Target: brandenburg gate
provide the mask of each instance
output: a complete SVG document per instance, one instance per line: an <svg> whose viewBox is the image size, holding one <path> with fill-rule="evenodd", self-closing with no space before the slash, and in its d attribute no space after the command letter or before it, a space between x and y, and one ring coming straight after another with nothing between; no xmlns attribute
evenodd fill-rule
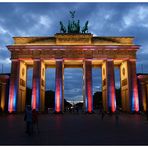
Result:
<svg viewBox="0 0 148 148"><path fill-rule="evenodd" d="M116 111L116 99L115 88L115 84L114 67L118 67L120 69L121 91L122 107L123 111L135 111L139 111L139 104L137 84L136 69L136 52L139 48L139 46L133 43L133 37L104 37L94 36L90 33L86 33L87 29L80 32L79 24L77 24L77 30L72 29L72 24L69 24L67 33L62 22L61 23L61 33L58 33L51 37L14 37L14 44L7 47L11 53L11 62L12 60L11 70L8 108L9 112L21 112L25 110L26 94L26 89L27 67L33 67L32 94L31 102L32 108L40 111L44 111L45 97L45 76L46 68L55 67L56 71L55 80L55 112L59 113L64 111L64 68L73 67L71 68L80 67L83 69L83 96L85 111L90 113L93 112L92 83L92 68L97 67L102 69L102 87L103 107L105 111L109 111L111 109L112 113ZM76 24L73 20L73 24L76 28ZM88 23L85 25L85 28Z"/></svg>

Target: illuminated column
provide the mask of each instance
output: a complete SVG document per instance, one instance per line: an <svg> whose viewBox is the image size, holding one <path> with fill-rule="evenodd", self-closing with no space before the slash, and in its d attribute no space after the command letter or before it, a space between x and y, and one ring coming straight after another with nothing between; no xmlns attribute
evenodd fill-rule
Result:
<svg viewBox="0 0 148 148"><path fill-rule="evenodd" d="M148 81L146 81L146 110L148 110Z"/></svg>
<svg viewBox="0 0 148 148"><path fill-rule="evenodd" d="M39 110L40 104L40 85L41 87L40 81L40 77L41 63L39 59L34 59L33 66L33 77L32 82L33 80L32 85L32 97L31 104L32 102L31 106L32 104L32 109L34 109Z"/></svg>
<svg viewBox="0 0 148 148"><path fill-rule="evenodd" d="M86 97L85 92L85 80L84 67L84 63L83 65L83 89L82 87L83 91L82 89L83 101L83 110L85 113L86 109L86 105L84 104L86 104L85 100L86 102L85 97Z"/></svg>
<svg viewBox="0 0 148 148"><path fill-rule="evenodd" d="M85 111L89 113L92 113L93 111L93 105L92 90L92 64L91 60L85 60L84 62L84 66L83 68L84 72L83 77L84 75L84 92L83 96L85 97L85 102L84 100L85 106Z"/></svg>
<svg viewBox="0 0 148 148"><path fill-rule="evenodd" d="M2 83L0 81L0 106L1 108L1 103L2 93L1 95L2 87Z"/></svg>
<svg viewBox="0 0 148 148"><path fill-rule="evenodd" d="M40 110L43 112L45 109L45 72L46 70L45 65L43 61L41 61L40 77L40 85L41 83L40 90Z"/></svg>
<svg viewBox="0 0 148 148"><path fill-rule="evenodd" d="M129 79L128 70L129 72L128 68L129 70L128 66L128 64L129 66L128 61L123 61L120 67L120 72L121 86L121 92L122 106L122 110L125 111L130 111L130 107L129 103L130 105L129 96L129 83L128 85L129 81Z"/></svg>
<svg viewBox="0 0 148 148"><path fill-rule="evenodd" d="M62 68L62 112L64 112L64 63L63 61Z"/></svg>
<svg viewBox="0 0 148 148"><path fill-rule="evenodd" d="M130 71L131 77L132 81L131 79L132 83L132 89L131 94L132 92L131 97L131 110L134 111L138 112L139 110L139 105L138 90L137 82L136 67L136 61L130 61Z"/></svg>
<svg viewBox="0 0 148 148"><path fill-rule="evenodd" d="M139 102L138 93L137 82L136 69L136 65L135 61L131 61L133 60L129 61L123 61L120 67L121 83L121 91L122 103L122 107L123 111L139 111Z"/></svg>
<svg viewBox="0 0 148 148"><path fill-rule="evenodd" d="M115 87L114 72L114 64L113 60L106 60L108 61L104 61L102 65L102 91L103 103L103 107L105 111L110 111L115 112L116 108L116 102Z"/></svg>
<svg viewBox="0 0 148 148"><path fill-rule="evenodd" d="M0 99L1 97L0 102L1 100L0 105L0 106L2 109L3 112L5 108L5 104L6 94L6 83L2 83L1 86L1 92L0 95L1 95Z"/></svg>
<svg viewBox="0 0 148 148"><path fill-rule="evenodd" d="M37 111L41 110L39 111L44 111L45 101L45 67L44 62L39 59L34 59L33 68L33 75L32 90L32 109L36 109Z"/></svg>
<svg viewBox="0 0 148 148"><path fill-rule="evenodd" d="M21 112L25 111L26 99L26 84L27 72L27 68L25 62L21 61L19 61L19 81L18 86L18 90L17 94L18 92L17 107L17 112Z"/></svg>
<svg viewBox="0 0 148 148"><path fill-rule="evenodd" d="M16 111L17 107L17 101L16 103L17 99L18 84L19 74L19 61L17 60L12 60L11 69L10 83L9 92L9 96L8 107L8 111L11 112Z"/></svg>
<svg viewBox="0 0 148 148"><path fill-rule="evenodd" d="M63 94L63 62L60 58L59 60L56 60L56 71L55 86L55 111L56 113L60 113L63 112L63 107L64 109L63 105L64 101Z"/></svg>
<svg viewBox="0 0 148 148"><path fill-rule="evenodd" d="M147 102L146 89L146 84L143 82L141 82L140 86L141 84L140 88L141 94L140 92L141 95L141 100L142 98L141 102L142 100L142 105L143 111L146 111L147 107Z"/></svg>

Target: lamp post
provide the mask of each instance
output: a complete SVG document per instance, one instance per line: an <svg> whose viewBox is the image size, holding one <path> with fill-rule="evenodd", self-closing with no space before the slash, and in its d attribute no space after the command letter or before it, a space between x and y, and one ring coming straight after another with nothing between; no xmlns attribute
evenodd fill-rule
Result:
<svg viewBox="0 0 148 148"><path fill-rule="evenodd" d="M142 75L144 73L143 68L143 64L141 64Z"/></svg>
<svg viewBox="0 0 148 148"><path fill-rule="evenodd" d="M4 68L2 63L2 65L2 72L3 74L3 70Z"/></svg>
<svg viewBox="0 0 148 148"><path fill-rule="evenodd" d="M1 66L1 73L3 73L3 63Z"/></svg>

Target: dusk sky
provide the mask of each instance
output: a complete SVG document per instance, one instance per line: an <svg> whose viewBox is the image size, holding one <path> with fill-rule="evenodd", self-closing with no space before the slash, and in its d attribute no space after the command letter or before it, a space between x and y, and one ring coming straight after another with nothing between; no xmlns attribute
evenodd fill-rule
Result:
<svg viewBox="0 0 148 148"><path fill-rule="evenodd" d="M2 71L2 64L3 66L3 72L10 72L11 67L10 54L6 47L6 46L14 43L12 37L17 36L54 36L55 33L59 33L60 31L59 21L62 21L67 27L68 20L70 19L70 15L69 10L76 11L75 19L80 20L80 24L82 27L87 20L88 20L89 33L91 33L95 36L135 36L135 44L141 45L140 49L137 53L137 73L142 73L140 72L148 73L148 9L148 3L84 3L2 3L1 1L0 6L0 74ZM82 100L82 69L65 69L65 98L69 100L74 100L74 98L78 100ZM101 70L97 69L93 69L93 93L101 89ZM50 89L54 90L54 79L55 69L48 69L46 72L46 80L48 84L46 85L46 89ZM119 71L116 71L116 87L119 87ZM31 72L28 72L28 85L31 86Z"/></svg>

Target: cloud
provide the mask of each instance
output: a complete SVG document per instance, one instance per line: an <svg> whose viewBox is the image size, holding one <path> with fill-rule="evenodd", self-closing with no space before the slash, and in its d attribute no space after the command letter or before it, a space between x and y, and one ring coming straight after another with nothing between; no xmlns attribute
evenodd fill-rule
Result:
<svg viewBox="0 0 148 148"><path fill-rule="evenodd" d="M147 40L148 36L148 10L148 3L92 3L87 3L0 3L0 65L4 64L5 71L10 71L10 66L11 64L9 59L11 55L9 51L7 50L6 45L9 45L13 43L12 36L53 36L54 34L59 32L59 21L62 21L66 26L70 17L69 10L76 10L75 18L80 20L81 28L88 19L89 21L89 32L94 34L96 36L135 36L135 44L141 45L140 49L137 53L137 71L141 71L141 64L145 65L144 66L144 72L148 72L148 44ZM82 79L83 71L82 69L67 69L67 67L64 71L65 81L64 79L65 86L65 90L73 92L72 98L76 97L76 91L78 96L81 96L83 81ZM93 69L93 92L101 88L101 69ZM55 69L49 69L46 73L47 79L46 83L48 89L54 89L55 83ZM119 86L118 83L115 85ZM68 98L69 97L67 93Z"/></svg>
<svg viewBox="0 0 148 148"><path fill-rule="evenodd" d="M78 101L83 101L83 96L82 95L78 95L73 97L72 96L68 96L64 98L68 101L71 101L71 103L75 103L76 101L80 102Z"/></svg>
<svg viewBox="0 0 148 148"><path fill-rule="evenodd" d="M125 29L127 27L129 27L135 26L136 23L136 26L146 27L147 29L148 25L148 21L147 23L148 15L148 10L147 12L148 6L139 6L135 7L134 9L132 9L123 17L124 25Z"/></svg>
<svg viewBox="0 0 148 148"><path fill-rule="evenodd" d="M82 89L76 88L72 88L74 89L64 89L65 94L69 94L78 93L82 92Z"/></svg>

